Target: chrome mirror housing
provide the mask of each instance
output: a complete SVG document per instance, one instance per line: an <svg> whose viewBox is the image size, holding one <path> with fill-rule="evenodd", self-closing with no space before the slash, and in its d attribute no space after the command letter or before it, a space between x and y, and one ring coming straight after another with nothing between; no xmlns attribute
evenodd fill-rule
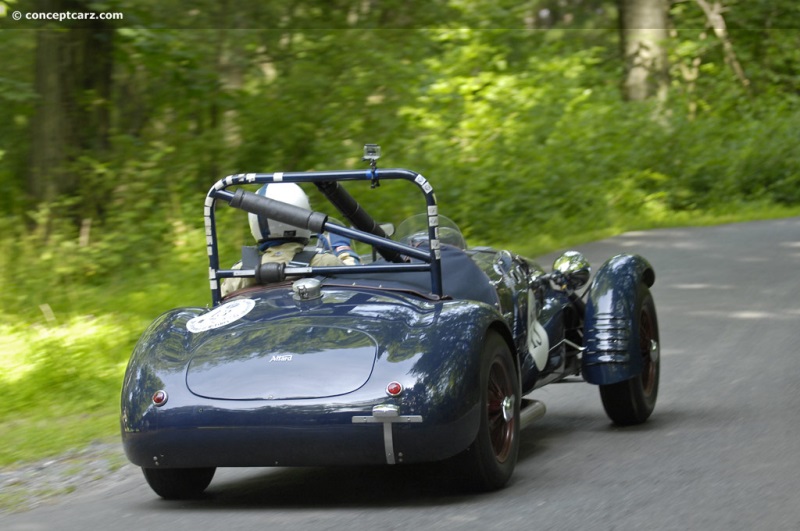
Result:
<svg viewBox="0 0 800 531"><path fill-rule="evenodd" d="M588 282L591 276L591 267L589 262L580 252L574 251L566 251L553 262L553 270L563 274L568 287L573 290L577 290L585 286Z"/></svg>

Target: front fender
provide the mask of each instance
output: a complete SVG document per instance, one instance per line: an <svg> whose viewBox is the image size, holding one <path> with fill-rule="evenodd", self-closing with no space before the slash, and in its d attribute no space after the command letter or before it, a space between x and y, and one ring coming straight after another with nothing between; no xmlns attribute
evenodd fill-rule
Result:
<svg viewBox="0 0 800 531"><path fill-rule="evenodd" d="M589 289L584 328L584 344L586 348L582 360L582 373L585 380L591 384L604 385L616 383L635 377L642 372L642 360L639 354L639 331L635 321L637 302L655 281L654 270L647 260L637 255L619 255L610 259L599 269Z"/></svg>

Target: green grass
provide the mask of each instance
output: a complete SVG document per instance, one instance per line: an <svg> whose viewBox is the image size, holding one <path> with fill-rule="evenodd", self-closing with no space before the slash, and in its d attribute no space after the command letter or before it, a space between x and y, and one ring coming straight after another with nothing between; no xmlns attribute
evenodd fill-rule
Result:
<svg viewBox="0 0 800 531"><path fill-rule="evenodd" d="M0 466L38 460L100 441L115 441L119 436L118 412L121 382L128 357L142 331L160 313L173 307L208 304L208 297L203 256L197 256L198 263L170 263L144 276L110 280L106 283L63 286L58 296L34 294L28 299L5 294L4 307L8 308L0 325ZM495 246L510 248L521 254L532 257L628 231L667 227L705 225L787 217L800 215L800 208L780 208L762 205L739 205L709 213L676 214L658 219L627 220L609 228L576 230L565 221L563 231L554 235L540 235L504 243L492 242Z"/></svg>
<svg viewBox="0 0 800 531"><path fill-rule="evenodd" d="M37 289L24 298L4 292L3 306L7 309L0 323L0 466L50 457L98 441L118 439L120 390L127 360L138 338L150 322L162 312L178 306L204 305L209 302L205 267L201 264L167 263L162 270L132 277L119 276L100 284L78 284L55 291Z"/></svg>
<svg viewBox="0 0 800 531"><path fill-rule="evenodd" d="M81 447L97 440L107 438L118 431L118 408L120 389L126 358L146 322L142 319L117 320L115 313L101 318L82 316L71 317L65 324L0 325L2 340L0 347L0 380L3 390L3 399L0 405L0 465L35 460L60 453L67 449Z"/></svg>
<svg viewBox="0 0 800 531"><path fill-rule="evenodd" d="M109 399L109 403L90 413L65 413L75 407L71 404L64 408L45 408L40 411L31 412L0 423L0 467L17 463L34 461L60 454L70 449L81 448L97 442L112 442L119 439L119 425L118 396Z"/></svg>

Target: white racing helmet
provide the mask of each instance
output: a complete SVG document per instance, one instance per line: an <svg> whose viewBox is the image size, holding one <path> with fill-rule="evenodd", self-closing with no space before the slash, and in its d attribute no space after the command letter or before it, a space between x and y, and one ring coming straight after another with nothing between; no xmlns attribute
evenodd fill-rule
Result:
<svg viewBox="0 0 800 531"><path fill-rule="evenodd" d="M287 224L250 213L248 215L251 232L256 241L260 243L268 240L279 239L299 239L308 240L312 234L309 230L296 227ZM278 201L296 206L311 211L309 199L303 190L296 183L272 183L262 186L256 193L260 195Z"/></svg>

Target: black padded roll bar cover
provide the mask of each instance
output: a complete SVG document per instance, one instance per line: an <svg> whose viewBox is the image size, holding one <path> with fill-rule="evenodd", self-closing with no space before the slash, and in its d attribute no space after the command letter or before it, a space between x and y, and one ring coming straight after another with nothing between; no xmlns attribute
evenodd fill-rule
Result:
<svg viewBox="0 0 800 531"><path fill-rule="evenodd" d="M265 197L239 188L234 194L230 202L231 206L257 215L266 217L295 227L302 228L318 233L324 232L324 226L328 218L326 214L315 212Z"/></svg>
<svg viewBox="0 0 800 531"><path fill-rule="evenodd" d="M339 211L343 215L358 229L383 238L387 237L386 233L376 221L368 214L340 183L333 181L315 182L317 187ZM387 249L378 249L378 251L387 261L398 263L406 261L398 252Z"/></svg>
<svg viewBox="0 0 800 531"><path fill-rule="evenodd" d="M281 262L268 262L259 265L255 270L255 279L257 283L261 285L271 283L282 282L286 279L285 270L285 264Z"/></svg>
<svg viewBox="0 0 800 531"><path fill-rule="evenodd" d="M339 211L359 229L381 237L386 237L385 233L378 223L365 211L361 208L359 204L338 182L332 181L315 183L320 190Z"/></svg>

